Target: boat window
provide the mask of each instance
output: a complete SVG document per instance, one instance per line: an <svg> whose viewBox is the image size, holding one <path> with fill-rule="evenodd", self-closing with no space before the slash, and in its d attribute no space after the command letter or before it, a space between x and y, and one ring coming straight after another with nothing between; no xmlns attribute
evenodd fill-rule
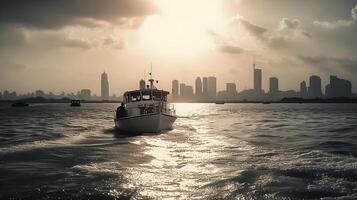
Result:
<svg viewBox="0 0 357 200"><path fill-rule="evenodd" d="M154 91L153 94L153 99L156 100L161 100L162 98L162 93L157 91Z"/></svg>
<svg viewBox="0 0 357 200"><path fill-rule="evenodd" d="M130 93L130 97L129 98L130 102L134 102L139 101L141 100L140 93L141 92L132 92L134 93Z"/></svg>
<svg viewBox="0 0 357 200"><path fill-rule="evenodd" d="M151 95L151 91L143 91L142 94L142 99L145 100L151 100L152 99Z"/></svg>

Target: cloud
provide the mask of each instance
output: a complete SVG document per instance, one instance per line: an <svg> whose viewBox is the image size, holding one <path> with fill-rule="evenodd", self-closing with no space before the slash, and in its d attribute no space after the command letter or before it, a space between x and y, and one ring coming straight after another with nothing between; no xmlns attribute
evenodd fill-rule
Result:
<svg viewBox="0 0 357 200"><path fill-rule="evenodd" d="M24 45L27 41L28 37L25 30L23 28L16 26L0 25L0 48L2 48L10 46L19 46Z"/></svg>
<svg viewBox="0 0 357 200"><path fill-rule="evenodd" d="M125 42L121 39L116 39L113 37L109 36L109 37L104 38L102 45L105 46L107 46L117 50L121 50L125 49Z"/></svg>
<svg viewBox="0 0 357 200"><path fill-rule="evenodd" d="M21 64L15 63L7 60L4 60L0 61L0 69L13 70L22 70L26 68L26 66Z"/></svg>
<svg viewBox="0 0 357 200"><path fill-rule="evenodd" d="M316 26L327 29L335 29L343 27L350 27L356 24L357 18L357 4L351 11L351 15L352 19L350 20L344 20L340 19L335 21L315 21L312 23Z"/></svg>
<svg viewBox="0 0 357 200"><path fill-rule="evenodd" d="M335 57L317 56L309 56L299 55L298 58L306 63L316 66L324 68L336 68L336 67L345 69L346 70L353 73L357 73L357 59L339 57Z"/></svg>
<svg viewBox="0 0 357 200"><path fill-rule="evenodd" d="M263 34L267 32L267 29L265 28L250 22L248 20L241 18L237 18L239 24L243 26L249 33L256 37L260 37L259 38L263 36Z"/></svg>
<svg viewBox="0 0 357 200"><path fill-rule="evenodd" d="M279 31L290 30L295 30L299 28L300 28L301 22L297 19L293 19L283 18L280 22Z"/></svg>
<svg viewBox="0 0 357 200"><path fill-rule="evenodd" d="M95 21L115 22L122 18L131 18L142 17L156 13L157 11L156 7L149 1L141 0L106 0L104 1L92 0L17 0L2 0L0 3L0 23L6 23L19 24L26 27L46 29L56 29L72 25L92 26L96 25Z"/></svg>
<svg viewBox="0 0 357 200"><path fill-rule="evenodd" d="M245 52L245 50L237 46L232 45L228 45L227 44L223 45L219 45L217 48L217 50L224 53L233 54L240 54Z"/></svg>

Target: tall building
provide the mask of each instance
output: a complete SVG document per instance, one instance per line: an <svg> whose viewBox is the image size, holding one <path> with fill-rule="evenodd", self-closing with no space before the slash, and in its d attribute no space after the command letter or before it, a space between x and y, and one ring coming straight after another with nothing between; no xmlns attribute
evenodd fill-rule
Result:
<svg viewBox="0 0 357 200"><path fill-rule="evenodd" d="M181 83L179 84L180 88L180 92L179 96L180 94L180 99L187 97L186 96L186 92L185 88L186 90L186 85L183 83Z"/></svg>
<svg viewBox="0 0 357 200"><path fill-rule="evenodd" d="M278 98L279 89L278 78L274 77L271 77L269 80L269 95L272 100L277 100Z"/></svg>
<svg viewBox="0 0 357 200"><path fill-rule="evenodd" d="M330 76L330 82L326 87L326 95L328 98L345 97L351 97L352 95L352 85L350 81L338 78L337 76Z"/></svg>
<svg viewBox="0 0 357 200"><path fill-rule="evenodd" d="M109 86L108 77L106 73L104 71L101 76L101 96L102 100L109 100Z"/></svg>
<svg viewBox="0 0 357 200"><path fill-rule="evenodd" d="M90 100L91 98L91 90L87 89L82 89L80 93L80 98L83 100Z"/></svg>
<svg viewBox="0 0 357 200"><path fill-rule="evenodd" d="M307 98L308 95L306 83L307 82L303 81L300 83L300 97L303 98Z"/></svg>
<svg viewBox="0 0 357 200"><path fill-rule="evenodd" d="M198 98L202 97L203 91L201 78L199 77L197 77L195 81L195 94L197 98L198 96Z"/></svg>
<svg viewBox="0 0 357 200"><path fill-rule="evenodd" d="M177 80L173 80L172 83L172 97L174 101L178 99L179 95L179 81Z"/></svg>
<svg viewBox="0 0 357 200"><path fill-rule="evenodd" d="M278 82L278 78L274 77L271 77L269 80L269 84L270 82L269 87L270 85L269 89L269 93L277 93L279 90Z"/></svg>
<svg viewBox="0 0 357 200"><path fill-rule="evenodd" d="M193 92L193 87L185 84L183 83L181 83L180 86L180 100L188 101L193 100L194 95Z"/></svg>
<svg viewBox="0 0 357 200"><path fill-rule="evenodd" d="M311 98L320 98L322 97L321 82L321 78L319 76L313 75L314 76L310 76L310 80L308 81L310 81L308 91L308 97Z"/></svg>
<svg viewBox="0 0 357 200"><path fill-rule="evenodd" d="M208 97L210 100L214 100L216 99L217 91L217 82L216 77L210 76L209 78L208 76L207 85L207 91Z"/></svg>
<svg viewBox="0 0 357 200"><path fill-rule="evenodd" d="M254 80L254 89L255 91L259 91L259 93L262 89L262 70L260 69L255 68L255 64L253 64Z"/></svg>
<svg viewBox="0 0 357 200"><path fill-rule="evenodd" d="M236 87L236 84L234 83L226 83L226 93L227 99L228 101L232 101L235 100L238 94Z"/></svg>
<svg viewBox="0 0 357 200"><path fill-rule="evenodd" d="M203 95L206 99L208 96L208 78L207 77L203 77Z"/></svg>

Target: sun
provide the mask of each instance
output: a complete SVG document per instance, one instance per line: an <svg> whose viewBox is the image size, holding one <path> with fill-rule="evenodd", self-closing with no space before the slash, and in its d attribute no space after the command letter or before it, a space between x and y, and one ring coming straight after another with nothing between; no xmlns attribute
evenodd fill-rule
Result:
<svg viewBox="0 0 357 200"><path fill-rule="evenodd" d="M214 44L209 32L220 28L223 23L223 9L220 0L156 0L155 2L159 10L159 14L147 18L140 30L141 45L144 48L157 53L167 55L196 55L202 52L212 49Z"/></svg>

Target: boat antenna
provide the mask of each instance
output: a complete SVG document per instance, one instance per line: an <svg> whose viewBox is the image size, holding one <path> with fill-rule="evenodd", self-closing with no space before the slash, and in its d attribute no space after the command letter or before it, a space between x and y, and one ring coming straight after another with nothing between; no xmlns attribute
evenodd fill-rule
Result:
<svg viewBox="0 0 357 200"><path fill-rule="evenodd" d="M150 74L149 72L150 78L151 80L152 78L152 64L151 62Z"/></svg>
<svg viewBox="0 0 357 200"><path fill-rule="evenodd" d="M150 85L150 89L153 89L153 85L154 79L152 79L152 64L151 62L151 67L149 75L150 75L150 80L149 78Z"/></svg>

